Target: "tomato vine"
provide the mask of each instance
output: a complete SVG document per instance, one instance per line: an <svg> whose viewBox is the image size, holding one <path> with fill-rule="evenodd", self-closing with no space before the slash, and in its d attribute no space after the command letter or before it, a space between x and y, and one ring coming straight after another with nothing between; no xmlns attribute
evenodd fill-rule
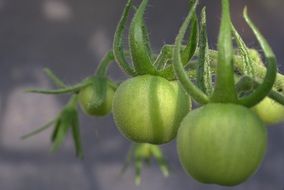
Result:
<svg viewBox="0 0 284 190"><path fill-rule="evenodd" d="M197 10L198 0L188 0L190 9L187 16L181 26L174 43L164 45L158 54L152 53L149 33L143 17L149 0L142 0L132 17L129 27L127 24L133 4L133 0L128 0L118 23L114 36L112 49L103 57L94 74L87 77L75 85L68 86L49 69L45 69L46 74L56 86L56 89L28 89L26 92L56 95L69 94L70 98L68 102L52 121L22 138L27 138L53 126L51 151L57 150L63 142L68 132L72 132L76 155L83 159L83 148L81 144L80 129L78 115L78 103L85 114L97 117L112 114L114 122L121 134L131 141L133 145L130 149L127 165L133 160L136 173L136 184L140 184L141 178L142 162L147 162L153 158L157 160L163 175L168 176L168 166L161 149L158 145L165 144L176 138L178 155L183 168L194 178L203 183L210 183L229 186L240 184L249 178L259 167L266 150L267 138L267 124L284 121L284 76L277 72L276 58L268 43L248 16L247 8L244 8L243 17L258 41L263 51L265 58L264 63L259 53L254 49L249 49L239 33L231 22L229 0L221 0L222 10L220 30L218 39L217 50L209 49L207 31L206 6L201 9L200 16ZM109 67L112 62L116 62L128 77L125 81L115 82L110 78ZM274 112L279 109L281 113L267 118L259 110L264 111L262 103L267 100L274 101L276 105L269 108ZM126 31L128 31L128 49L123 46ZM193 109L191 104L192 100L198 104L197 108ZM188 30L189 34L187 41L182 43Z"/></svg>

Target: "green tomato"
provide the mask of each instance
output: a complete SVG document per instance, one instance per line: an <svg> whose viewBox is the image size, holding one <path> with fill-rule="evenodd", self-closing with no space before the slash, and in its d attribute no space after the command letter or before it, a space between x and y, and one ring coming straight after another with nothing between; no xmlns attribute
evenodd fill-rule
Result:
<svg viewBox="0 0 284 190"><path fill-rule="evenodd" d="M264 99L258 104L251 109L261 118L261 120L267 124L275 124L280 123L284 121L284 106L282 105L270 98L267 97Z"/></svg>
<svg viewBox="0 0 284 190"><path fill-rule="evenodd" d="M215 184L230 186L236 185L243 182L250 176L255 173L263 158L265 153L267 141L267 131L262 121L248 108L238 105L232 104L210 103L191 112L184 118L178 131L177 140L177 148L180 161L184 169L193 177L202 183Z"/></svg>
<svg viewBox="0 0 284 190"><path fill-rule="evenodd" d="M81 109L87 114L93 116L104 116L110 113L112 108L112 102L114 93L114 89L110 86L109 85L107 86L106 97L102 104L100 106L96 107L92 106L92 101L95 95L95 90L93 86L91 85L88 86L80 90L79 95L79 101Z"/></svg>
<svg viewBox="0 0 284 190"><path fill-rule="evenodd" d="M191 106L191 102L189 97L182 88L176 81L170 82L162 77L147 75L142 75L127 80L120 85L115 93L113 101L113 114L115 123L121 133L130 140L140 143L162 144L171 141L176 135L180 123L182 119L188 112Z"/></svg>

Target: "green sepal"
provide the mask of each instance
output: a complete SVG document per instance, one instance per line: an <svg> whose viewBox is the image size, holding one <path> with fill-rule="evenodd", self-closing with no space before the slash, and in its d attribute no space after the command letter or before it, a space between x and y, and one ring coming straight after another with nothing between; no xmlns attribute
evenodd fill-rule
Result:
<svg viewBox="0 0 284 190"><path fill-rule="evenodd" d="M182 44L181 46L182 41L190 23L192 22L198 1L196 0L190 10L185 20L179 30L179 32L176 38L175 42L175 46L173 54L173 64L174 70L178 79L179 79L182 85L188 94L196 101L201 104L205 104L209 102L209 99L207 95L196 86L193 83L189 78L187 72L185 71L183 63L182 64L181 52Z"/></svg>
<svg viewBox="0 0 284 190"><path fill-rule="evenodd" d="M62 80L53 73L53 71L48 68L46 68L45 67L44 72L56 86L64 88L65 86L66 88L66 86Z"/></svg>
<svg viewBox="0 0 284 190"><path fill-rule="evenodd" d="M197 13L194 13L191 25L191 30L189 39L187 44L184 50L182 50L181 55L182 61L184 65L187 65L194 54L196 50L198 44L199 32L198 20L196 14ZM190 7L194 5L193 3L190 3L191 6Z"/></svg>
<svg viewBox="0 0 284 190"><path fill-rule="evenodd" d="M166 69L171 63L172 59L172 55L174 46L169 44L164 44L166 45L163 45L161 49L154 62L155 67L160 71L162 71Z"/></svg>
<svg viewBox="0 0 284 190"><path fill-rule="evenodd" d="M173 67L172 68L173 60L173 56L172 58L173 53L174 45L165 44L162 48L154 63L158 71L158 75L167 79L168 80L175 80L176 78Z"/></svg>
<svg viewBox="0 0 284 190"><path fill-rule="evenodd" d="M144 14L148 1L149 0L143 0L137 10L134 16L130 25L129 34L129 47L133 64L137 73L140 75L146 74L150 74L154 75L157 74L157 70L155 68L153 64L152 55L150 46L149 35L143 18Z"/></svg>
<svg viewBox="0 0 284 190"><path fill-rule="evenodd" d="M75 93L79 91L80 89L81 88L89 84L89 80L88 78L83 80L83 81L78 84L71 86L67 86L59 77L55 75L53 71L48 68L46 68L45 67L44 72L51 81L58 87L61 87L58 89L53 90L47 89L27 89L24 91L31 93L48 94L54 94L52 95L71 93Z"/></svg>
<svg viewBox="0 0 284 190"><path fill-rule="evenodd" d="M124 52L123 45L123 37L126 26L129 13L132 6L133 0L128 0L128 1L123 11L123 13L121 18L117 26L114 37L113 44L113 54L115 59L118 64L122 69L124 71L129 75L131 76L135 76L136 74L136 72L131 65L129 65L126 59L125 50Z"/></svg>
<svg viewBox="0 0 284 190"><path fill-rule="evenodd" d="M53 126L54 126L54 128L50 138L52 143L50 150L53 152L57 151L64 141L69 129L72 129L73 139L77 157L82 158L83 156L83 152L81 144L79 126L79 121L77 109L77 96L75 93L70 99L67 105L64 106L64 107L56 117L55 119L49 122L42 127L39 128L35 130L28 134L21 137L22 139L26 139L39 133Z"/></svg>
<svg viewBox="0 0 284 190"><path fill-rule="evenodd" d="M175 46L173 45L167 44L163 46L154 63L154 64L158 70L158 75L165 78L169 80L176 80L176 77L173 66L173 53ZM196 49L191 48L192 53L190 52L188 54L192 56L189 56L191 59L193 55L190 54L194 54L195 50ZM189 67L190 65L190 63L186 61L183 61L184 64L187 64L183 66L185 67ZM185 52L185 48L190 47L190 46L183 46L182 44L181 51L184 52ZM195 41L189 41L191 42L198 43ZM192 46L197 46L195 45L197 44L193 45Z"/></svg>
<svg viewBox="0 0 284 190"><path fill-rule="evenodd" d="M77 93L80 89L85 87L92 83L90 78L84 80L80 83L72 86L66 86L62 88L53 90L47 89L29 89L25 90L25 92L32 93L44 94L51 95L65 94L70 93Z"/></svg>
<svg viewBox="0 0 284 190"><path fill-rule="evenodd" d="M31 137L44 131L52 126L54 126L52 125L56 122L56 118L55 120L53 120L47 123L41 127L40 127L37 129L36 129L33 131L27 134L22 136L21 139L27 139Z"/></svg>
<svg viewBox="0 0 284 190"><path fill-rule="evenodd" d="M106 53L100 62L96 70L96 76L101 77L107 77L107 73L109 68L110 62L111 64L114 60L114 58L113 51L110 51Z"/></svg>
<svg viewBox="0 0 284 190"><path fill-rule="evenodd" d="M72 123L72 135L75 149L75 153L78 158L82 159L83 157L83 150L81 140L80 130L79 127L80 127L79 122L78 114L75 115L77 116L73 118Z"/></svg>
<svg viewBox="0 0 284 190"><path fill-rule="evenodd" d="M64 141L65 138L69 130L72 130L73 139L75 148L76 154L79 158L83 158L83 152L81 144L79 128L79 122L77 108L77 95L73 95L70 99L68 103L62 110L57 118L56 122L55 123L55 128L51 137L52 144L51 149L52 153L53 152L57 151Z"/></svg>
<svg viewBox="0 0 284 190"><path fill-rule="evenodd" d="M231 22L231 24L232 32L234 36L236 42L239 50L240 50L240 54L243 60L243 66L242 70L243 70L245 75L249 75L253 77L255 76L255 74L253 66L253 62L251 56L251 54L249 48L248 48L238 32L235 28Z"/></svg>
<svg viewBox="0 0 284 190"><path fill-rule="evenodd" d="M272 89L273 86L276 79L277 71L276 59L274 54L268 43L256 27L248 16L247 14L247 10L245 7L244 12L244 16L245 20L255 35L259 43L263 50L266 60L267 64L268 63L267 67L267 71L265 76L261 85L260 85L249 95L243 98L239 99L239 104L241 104L248 107L252 107L257 104L268 95L268 94Z"/></svg>
<svg viewBox="0 0 284 190"><path fill-rule="evenodd" d="M212 86L212 82L211 69L209 63L209 55L208 51L209 51L208 45L208 41L206 29L206 9L205 6L202 10L201 17L201 29L199 37L199 42L198 47L199 45L199 54L197 68L197 75L196 79L197 85L202 91L208 95L212 95L211 94L213 88Z"/></svg>
<svg viewBox="0 0 284 190"><path fill-rule="evenodd" d="M125 163L122 171L124 172L129 166L131 162L133 162L135 169L135 183L136 185L140 185L141 181L141 172L143 167L143 163L150 165L151 161L154 159L156 160L162 173L166 178L169 174L168 164L164 157L164 155L158 145L154 145L146 143L133 143L128 153L126 163Z"/></svg>
<svg viewBox="0 0 284 190"><path fill-rule="evenodd" d="M152 145L151 148L151 152L153 156L157 162L162 173L164 177L168 177L169 175L169 167L168 162L167 162L163 153L160 147L156 145Z"/></svg>

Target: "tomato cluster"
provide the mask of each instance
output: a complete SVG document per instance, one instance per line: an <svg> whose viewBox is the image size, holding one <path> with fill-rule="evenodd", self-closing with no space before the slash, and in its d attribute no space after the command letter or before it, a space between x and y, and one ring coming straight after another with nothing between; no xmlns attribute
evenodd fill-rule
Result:
<svg viewBox="0 0 284 190"><path fill-rule="evenodd" d="M123 48L124 34L127 27L127 22L132 5L132 0L128 0L116 30L112 50L106 54L99 65L95 74L76 85L68 87L50 71L46 73L60 89L52 90L31 89L30 92L53 94L72 93L71 99L55 120L31 134L39 132L55 123L55 128L52 137L53 146L56 150L62 142L70 127L72 131L77 155L82 156L82 151L77 112L77 103L85 113L92 116L105 116L111 112L115 123L120 133L135 144L134 149L137 177L139 183L142 160L148 160L152 157L157 159L163 173L167 174L162 153L157 145L168 143L176 138L177 142L177 150L181 164L187 173L200 182L231 186L242 183L255 173L265 155L267 142L267 132L266 125L278 123L284 120L284 76L279 73L276 79L277 69L275 56L267 42L249 18L245 8L244 17L262 47L267 64L266 68L262 63L258 53L254 50L249 49L231 22L229 7L229 0L222 0L222 16L217 50L211 50L208 46L206 19L206 8L202 9L200 19L197 15L198 0L190 0L190 10L179 31L174 44L168 44L163 46L159 54L152 53L148 32L144 22L143 16L147 6L148 0L142 0L133 17L128 30L129 47L128 51ZM107 73L108 67L114 60L130 78L119 83L112 82ZM187 43L183 45L183 39L188 29L190 29L190 35ZM192 110L191 100L196 102L197 108ZM232 48L234 42L237 48Z"/></svg>

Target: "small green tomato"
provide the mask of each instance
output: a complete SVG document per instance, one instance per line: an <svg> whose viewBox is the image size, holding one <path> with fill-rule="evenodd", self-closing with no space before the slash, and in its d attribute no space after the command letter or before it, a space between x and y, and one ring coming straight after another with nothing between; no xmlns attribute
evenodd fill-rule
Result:
<svg viewBox="0 0 284 190"><path fill-rule="evenodd" d="M267 132L262 121L248 108L235 104L211 103L192 111L184 118L178 131L177 140L177 148L180 160L183 167L192 177L203 183L231 186L239 184L243 182L255 173L263 158L266 149L267 139Z"/></svg>
<svg viewBox="0 0 284 190"><path fill-rule="evenodd" d="M280 104L272 99L268 97L267 97L264 99L258 104L251 109L261 118L261 120L267 124L276 124L280 123L284 121L284 106Z"/></svg>
<svg viewBox="0 0 284 190"><path fill-rule="evenodd" d="M162 144L168 142L175 138L178 128L182 119L188 112L190 108L190 101L189 97L177 82L171 82L159 76L146 75L142 75L127 80L120 85L115 93L113 101L113 114L115 123L121 133L130 140L140 143Z"/></svg>
<svg viewBox="0 0 284 190"><path fill-rule="evenodd" d="M93 107L92 105L92 101L95 95L95 90L93 86L91 85L88 86L80 90L79 95L79 102L82 109L86 114L93 116L104 116L110 113L112 108L112 102L114 93L114 89L110 86L109 85L107 86L106 97L104 101L101 105L97 107Z"/></svg>

